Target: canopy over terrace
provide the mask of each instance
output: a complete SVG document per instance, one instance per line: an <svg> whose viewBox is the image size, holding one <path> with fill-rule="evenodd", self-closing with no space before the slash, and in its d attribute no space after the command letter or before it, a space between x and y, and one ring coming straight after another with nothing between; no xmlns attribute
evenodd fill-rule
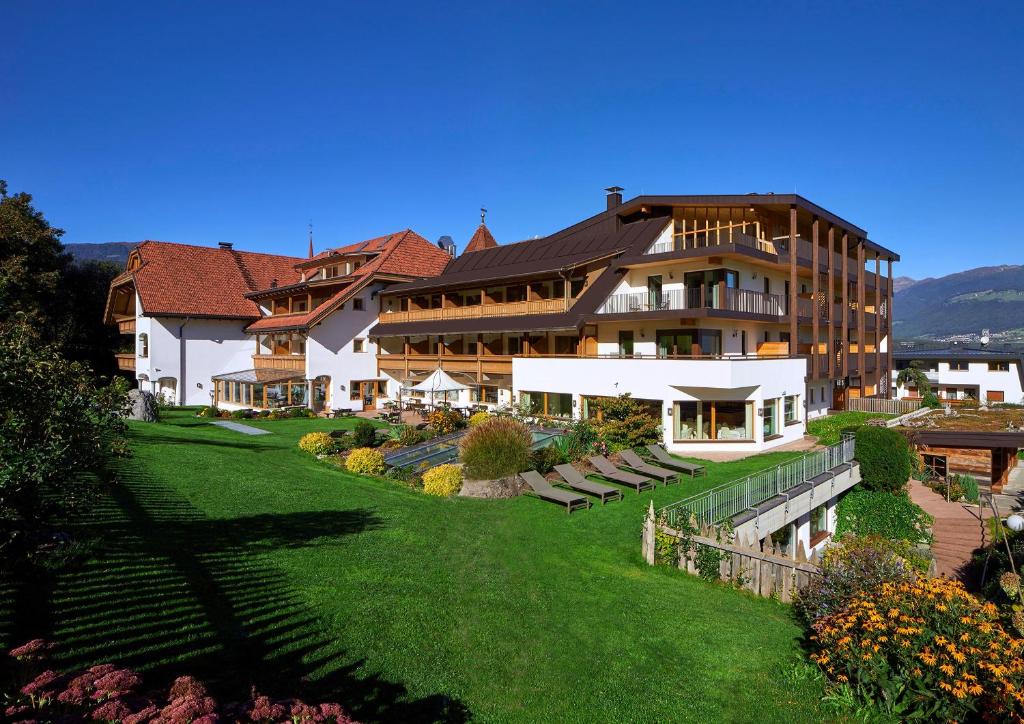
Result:
<svg viewBox="0 0 1024 724"><path fill-rule="evenodd" d="M469 385L458 382L447 373L439 368L430 373L421 381L411 385L405 383L401 389L413 392L419 392L430 395L430 400L433 404L435 394L442 394L446 402L448 393L470 389Z"/></svg>
<svg viewBox="0 0 1024 724"><path fill-rule="evenodd" d="M308 384L302 375L293 370L286 370L269 368L236 371L212 376L215 385L213 405L224 403L257 409L267 409L288 406L305 406L308 401Z"/></svg>

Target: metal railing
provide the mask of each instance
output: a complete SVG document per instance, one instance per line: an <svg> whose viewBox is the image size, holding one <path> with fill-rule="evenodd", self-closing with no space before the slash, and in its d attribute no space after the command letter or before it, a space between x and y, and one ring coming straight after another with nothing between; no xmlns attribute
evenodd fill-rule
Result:
<svg viewBox="0 0 1024 724"><path fill-rule="evenodd" d="M700 309L713 309L772 316L780 316L784 314L784 298L780 295L748 290L731 288L715 285L709 286L664 291L659 294L644 292L623 293L611 295L597 310L597 314L611 314L650 311Z"/></svg>
<svg viewBox="0 0 1024 724"><path fill-rule="evenodd" d="M692 514L699 528L718 524L789 490L841 464L851 462L854 458L854 439L850 435L837 444L822 450L809 453L791 461L721 485L658 510L659 518L663 517L671 528Z"/></svg>

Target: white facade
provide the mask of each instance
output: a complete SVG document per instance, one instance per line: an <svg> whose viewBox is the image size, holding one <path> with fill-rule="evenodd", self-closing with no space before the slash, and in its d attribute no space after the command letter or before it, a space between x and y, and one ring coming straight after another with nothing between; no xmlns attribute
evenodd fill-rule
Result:
<svg viewBox="0 0 1024 724"><path fill-rule="evenodd" d="M136 364L135 375L140 389L163 395L170 405L211 405L213 387L211 379L214 374L251 368L255 345L251 337L243 332L244 322L236 320L219 320L152 317L140 313L136 318Z"/></svg>
<svg viewBox="0 0 1024 724"><path fill-rule="evenodd" d="M512 360L514 394L518 399L524 391L571 394L574 418L582 415L583 397L612 397L629 392L635 399L660 401L664 444L669 450L691 453L731 450L760 451L801 439L804 433L805 414L803 408L805 361L801 359L702 359L686 360L664 359L591 359L517 357ZM688 403L698 401L751 402L752 420L752 439L736 431L736 438L715 440L677 439L676 403ZM765 410L775 401L774 435L765 436ZM786 397L790 397L796 417L787 423L785 418Z"/></svg>
<svg viewBox="0 0 1024 724"><path fill-rule="evenodd" d="M952 369L952 361L923 361L922 371L927 375L933 392L943 399L974 399L980 402L993 401L1002 393L1002 401L1009 403L1024 403L1024 388L1021 383L1020 362L1015 360L983 360L979 361L964 359L958 362L960 366L966 365L966 369ZM892 372L892 385L896 390L896 396L901 398L912 394L903 386L897 385L898 370Z"/></svg>

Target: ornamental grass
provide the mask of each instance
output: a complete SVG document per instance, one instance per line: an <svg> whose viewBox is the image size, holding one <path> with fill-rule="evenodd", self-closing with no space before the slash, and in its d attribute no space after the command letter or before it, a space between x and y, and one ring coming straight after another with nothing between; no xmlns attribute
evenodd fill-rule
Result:
<svg viewBox="0 0 1024 724"><path fill-rule="evenodd" d="M471 428L459 441L460 456L465 466L466 477L479 480L496 479L517 474L529 468L529 461L532 444L532 436L527 426L513 419L505 417L494 417Z"/></svg>
<svg viewBox="0 0 1024 724"><path fill-rule="evenodd" d="M969 595L960 583L943 577L885 584L857 594L843 610L814 624L812 639L816 651L810 656L833 681L848 685L858 695L878 703L886 711L897 716L949 721L981 720L1002 721L1024 721L1024 640L1012 637L999 623L997 607Z"/></svg>

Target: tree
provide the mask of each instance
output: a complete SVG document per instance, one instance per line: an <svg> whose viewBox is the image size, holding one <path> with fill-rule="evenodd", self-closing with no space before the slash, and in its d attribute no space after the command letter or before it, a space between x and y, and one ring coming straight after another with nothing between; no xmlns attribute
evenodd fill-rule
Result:
<svg viewBox="0 0 1024 724"><path fill-rule="evenodd" d="M913 471L913 457L911 448L906 438L894 429L864 425L856 431L855 458L859 462L861 478L864 489L897 493L904 490Z"/></svg>
<svg viewBox="0 0 1024 724"><path fill-rule="evenodd" d="M127 383L118 377L109 387L100 387L87 366L63 358L56 345L44 343L23 316L0 328L0 416L0 554L7 558L29 549L61 515L85 500L87 492L113 452L123 449L127 400Z"/></svg>
<svg viewBox="0 0 1024 724"><path fill-rule="evenodd" d="M904 387L916 387L922 397L930 393L931 389L930 383L925 372L915 366L911 365L900 371L897 376L897 386Z"/></svg>
<svg viewBox="0 0 1024 724"><path fill-rule="evenodd" d="M644 404L632 398L628 392L617 397L601 398L595 402L600 414L600 422L595 426L601 437L613 451L661 442L662 432L660 417L654 416Z"/></svg>
<svg viewBox="0 0 1024 724"><path fill-rule="evenodd" d="M57 310L62 303L59 294L61 280L70 262L70 256L65 253L60 241L63 231L50 226L42 214L32 206L32 197L26 193L8 195L6 182L0 179L0 326L10 326L17 319L36 328L46 342L57 340Z"/></svg>

